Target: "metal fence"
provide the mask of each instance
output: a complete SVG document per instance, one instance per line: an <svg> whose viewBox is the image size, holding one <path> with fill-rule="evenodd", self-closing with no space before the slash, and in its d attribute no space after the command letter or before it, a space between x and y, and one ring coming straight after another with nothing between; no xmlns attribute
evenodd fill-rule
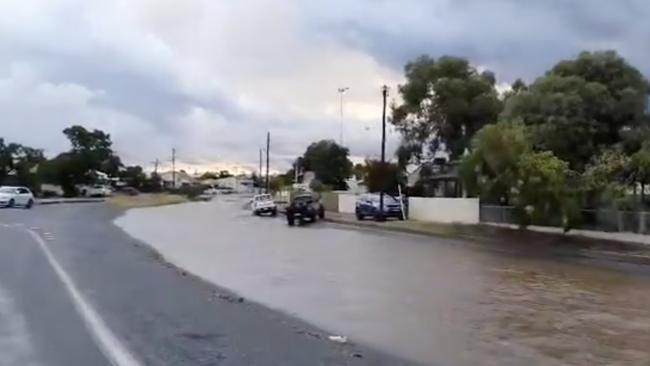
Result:
<svg viewBox="0 0 650 366"><path fill-rule="evenodd" d="M577 229L613 232L631 232L643 234L650 234L650 212L640 211L630 211L608 210L581 210L579 219L574 228ZM498 206L482 205L480 208L480 221L487 223L494 223L517 224L514 213L514 208L510 206ZM561 226L561 218L558 213L557 217L551 218L545 226Z"/></svg>

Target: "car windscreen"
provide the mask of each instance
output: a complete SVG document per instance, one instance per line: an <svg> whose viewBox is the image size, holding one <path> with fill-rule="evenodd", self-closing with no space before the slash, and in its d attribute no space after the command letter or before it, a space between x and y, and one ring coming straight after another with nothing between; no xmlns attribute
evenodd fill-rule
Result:
<svg viewBox="0 0 650 366"><path fill-rule="evenodd" d="M309 203L313 202L313 197L309 196L300 196L295 198L294 199L294 203L301 203L299 204Z"/></svg>

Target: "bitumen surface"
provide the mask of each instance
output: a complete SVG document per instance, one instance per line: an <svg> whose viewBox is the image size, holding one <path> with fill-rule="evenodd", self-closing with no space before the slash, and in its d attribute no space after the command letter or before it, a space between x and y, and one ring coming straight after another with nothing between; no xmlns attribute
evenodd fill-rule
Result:
<svg viewBox="0 0 650 366"><path fill-rule="evenodd" d="M100 202L70 205L37 206L30 210L10 209L0 210L0 365L59 365L64 366L113 365L403 365L412 363L360 345L335 343L327 339L328 333L295 318L240 297L226 290L205 282L163 261L161 256L111 223L122 212Z"/></svg>

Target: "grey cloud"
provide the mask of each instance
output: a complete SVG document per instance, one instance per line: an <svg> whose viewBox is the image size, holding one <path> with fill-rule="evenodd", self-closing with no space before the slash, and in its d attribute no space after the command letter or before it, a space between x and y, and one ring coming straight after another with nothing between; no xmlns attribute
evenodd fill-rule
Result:
<svg viewBox="0 0 650 366"><path fill-rule="evenodd" d="M650 24L646 21L650 12L650 5L644 0L611 1L607 0L533 0L529 1L509 0L464 0L460 1L406 1L395 7L393 2L375 1L363 2L367 12L355 12L360 6L341 1L335 5L341 8L341 17L329 13L310 24L317 32L330 35L347 44L364 49L382 62L399 69L408 61L424 53L436 56L448 54L466 57L475 63L491 67L503 81L511 81L518 77L532 79L540 75L557 61L577 55L580 51L595 48L615 48L648 74L650 67L645 63L650 47L646 40L650 37ZM351 7L353 16L346 16Z"/></svg>
<svg viewBox="0 0 650 366"><path fill-rule="evenodd" d="M160 34L119 11L107 21L100 12L85 11L95 6L111 7L102 1L63 1L61 9L49 4L33 18L0 22L0 106L6 111L0 124L3 136L40 145L53 152L67 145L59 131L66 122L87 123L91 126L109 129L128 162L146 163L167 156L174 145L186 162L231 161L255 167L258 149L264 145L265 131L273 133L272 159L282 168L287 168L295 155L301 154L311 141L338 137L336 116L323 116L325 107L311 113L293 112L284 99L268 98L268 80L272 80L272 92L291 94L286 90L299 90L300 106L323 95L312 91L320 80L313 75L328 69L325 78L346 80L339 64L318 57L339 57L339 51L353 50L340 57L368 56L398 76L407 61L425 52L433 56L448 54L468 57L473 63L491 68L502 82L521 77L530 80L538 76L560 59L571 57L585 49L614 48L649 75L650 33L650 5L644 0L544 0L406 0L402 1L358 0L305 1L285 0L254 6L239 15L260 12L246 21L247 35L227 34L229 50L220 55L210 32L227 32L207 22L211 31L194 35L192 19L184 19L182 13L169 12L184 33L181 37ZM348 121L345 142L357 158L378 156L378 130L365 131L366 120ZM37 75L32 88L1 89L4 78L7 85L19 84L11 74L14 64L28 65ZM53 84L60 94L70 93L69 98L62 101L56 96L39 94L42 99L26 102L42 84ZM190 4L179 0L178 6L196 6L196 13L206 20L217 15L208 13L214 3L197 1ZM384 75L370 74L352 89L374 88ZM201 77L212 78L209 89L189 90L183 81L202 82ZM252 30L266 12L264 6L273 6L276 19ZM35 137L14 128L26 123L32 129L41 128L48 138ZM269 24L285 25L297 21L295 29L289 25L273 40ZM191 59L205 68L194 74L196 64L187 61L184 52L194 52ZM172 43L177 38L197 42L190 47ZM390 133L389 154L400 137ZM145 12L162 5L152 2L141 5ZM336 44L331 53L316 53L331 44ZM60 86L69 84L79 88L78 92ZM130 20L128 27L118 24L122 18ZM257 85L260 77L268 78L266 85ZM304 75L293 76L294 70L306 70ZM14 0L17 7L30 0ZM33 8L40 10L41 4L34 0ZM369 67L356 59L358 67ZM240 45L237 37L247 37ZM93 95L86 101L82 93Z"/></svg>

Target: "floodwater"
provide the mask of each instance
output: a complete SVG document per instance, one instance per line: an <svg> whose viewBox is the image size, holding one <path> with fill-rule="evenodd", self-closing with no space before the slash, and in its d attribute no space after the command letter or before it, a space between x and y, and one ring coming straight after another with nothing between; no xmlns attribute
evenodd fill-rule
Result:
<svg viewBox="0 0 650 366"><path fill-rule="evenodd" d="M461 241L410 235L351 230L328 224L289 228L284 220L255 217L242 209L241 201L231 200L132 210L117 220L117 224L135 237L149 243L168 260L203 278L233 290L248 298L302 318L333 333L348 336L351 341L366 344L414 361L436 365L650 365L650 276L648 271L620 266L610 268L550 257L513 255L478 249Z"/></svg>

